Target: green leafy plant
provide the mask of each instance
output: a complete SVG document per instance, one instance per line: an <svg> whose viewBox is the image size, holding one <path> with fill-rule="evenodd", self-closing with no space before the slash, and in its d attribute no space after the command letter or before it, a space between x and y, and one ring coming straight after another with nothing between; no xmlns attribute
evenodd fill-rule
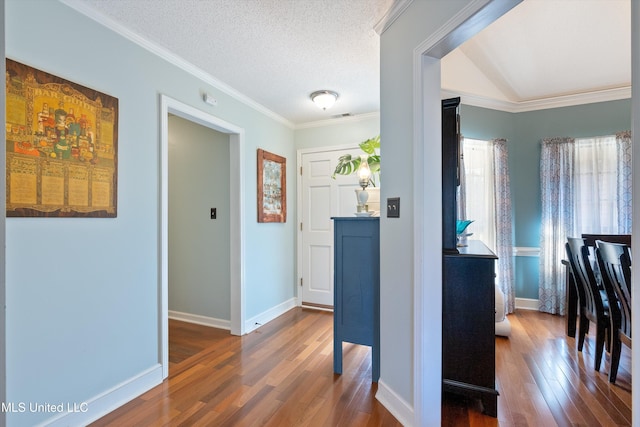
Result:
<svg viewBox="0 0 640 427"><path fill-rule="evenodd" d="M374 188L376 185L376 175L378 183L380 178L380 157L379 153L380 143L380 135L362 142L359 145L360 149L365 153L368 165L372 173L370 183ZM350 154L345 154L339 158L338 163L332 175L333 180L337 174L342 175L348 175L356 173L361 161L361 156L353 156Z"/></svg>

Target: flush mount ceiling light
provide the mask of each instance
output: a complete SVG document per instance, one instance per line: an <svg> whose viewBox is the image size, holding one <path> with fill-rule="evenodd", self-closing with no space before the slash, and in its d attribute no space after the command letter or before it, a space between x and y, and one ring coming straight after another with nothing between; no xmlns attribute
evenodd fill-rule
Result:
<svg viewBox="0 0 640 427"><path fill-rule="evenodd" d="M334 104L338 97L338 94L335 92L327 90L320 90L313 92L310 96L311 100L320 108L324 110L328 109Z"/></svg>

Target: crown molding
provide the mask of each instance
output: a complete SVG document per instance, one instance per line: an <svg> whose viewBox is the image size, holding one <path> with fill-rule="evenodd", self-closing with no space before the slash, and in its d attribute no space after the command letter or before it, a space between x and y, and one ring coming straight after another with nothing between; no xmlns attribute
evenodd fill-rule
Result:
<svg viewBox="0 0 640 427"><path fill-rule="evenodd" d="M296 125L288 120L212 76L179 56L131 31L111 18L92 8L80 0L60 0L60 2L93 20L99 24L181 69L215 88L291 129L300 129L324 126L367 119L374 115L379 116L379 112L339 118L330 119ZM445 90L441 91L443 98L460 96L463 104L515 113L601 102L611 101L631 98L631 85L619 88L609 89L579 94L566 95L535 100L517 101L499 100L472 94ZM385 32L414 0L398 0L374 28L378 34ZM465 12L482 6L488 0L473 0L469 7L465 8Z"/></svg>
<svg viewBox="0 0 640 427"><path fill-rule="evenodd" d="M581 105L586 104L612 101L631 98L631 86L595 91L585 93L565 95L534 100L522 101L512 101L502 100L466 93L443 89L442 94L443 98L448 98L460 96L462 104L486 108L513 113L517 113L547 109Z"/></svg>
<svg viewBox="0 0 640 427"><path fill-rule="evenodd" d="M340 117L329 119L299 124L294 127L295 130L313 128L337 125L356 122L371 119L380 119L380 112L371 112L373 113L368 113L350 116Z"/></svg>
<svg viewBox="0 0 640 427"><path fill-rule="evenodd" d="M468 4L461 9L450 19L446 23L414 49L414 56L425 54L433 58L441 59L468 39L474 34L483 29L489 24L523 0L505 0L501 1L483 0L471 0Z"/></svg>
<svg viewBox="0 0 640 427"><path fill-rule="evenodd" d="M374 25L374 29L378 35L382 35L395 21L409 6L414 0L396 0L392 6L386 14Z"/></svg>
<svg viewBox="0 0 640 427"><path fill-rule="evenodd" d="M111 18L96 10L79 0L60 0L60 2L93 20L110 30L181 69L244 104L260 112L291 129L295 127L293 123L226 84L172 52L144 38L125 27Z"/></svg>

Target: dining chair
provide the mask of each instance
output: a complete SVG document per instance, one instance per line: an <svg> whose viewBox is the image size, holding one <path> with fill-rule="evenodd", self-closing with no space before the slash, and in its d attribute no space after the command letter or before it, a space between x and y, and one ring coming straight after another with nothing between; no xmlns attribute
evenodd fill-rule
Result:
<svg viewBox="0 0 640 427"><path fill-rule="evenodd" d="M599 268L602 274L602 281L609 299L610 320L611 328L611 363L609 375L609 382L615 383L620 360L622 343L631 348L631 294L630 290L631 264L630 248L626 245L600 241L596 241Z"/></svg>
<svg viewBox="0 0 640 427"><path fill-rule="evenodd" d="M582 238L568 238L565 247L571 268L578 287L580 300L579 307L580 314L578 338L578 351L582 351L586 334L588 333L590 321L596 325L596 335L594 369L599 372L605 343L609 349L610 324L608 302L607 298L600 290L589 259L589 250Z"/></svg>

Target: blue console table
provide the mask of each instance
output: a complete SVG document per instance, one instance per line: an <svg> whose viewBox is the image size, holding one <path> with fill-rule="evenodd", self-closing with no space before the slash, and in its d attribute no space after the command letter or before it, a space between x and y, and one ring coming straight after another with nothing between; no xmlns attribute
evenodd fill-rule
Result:
<svg viewBox="0 0 640 427"><path fill-rule="evenodd" d="M342 374L342 342L348 342L372 347L372 382L377 382L380 375L380 320L379 263L380 259L379 242L379 217L334 217L334 224L334 373Z"/></svg>

